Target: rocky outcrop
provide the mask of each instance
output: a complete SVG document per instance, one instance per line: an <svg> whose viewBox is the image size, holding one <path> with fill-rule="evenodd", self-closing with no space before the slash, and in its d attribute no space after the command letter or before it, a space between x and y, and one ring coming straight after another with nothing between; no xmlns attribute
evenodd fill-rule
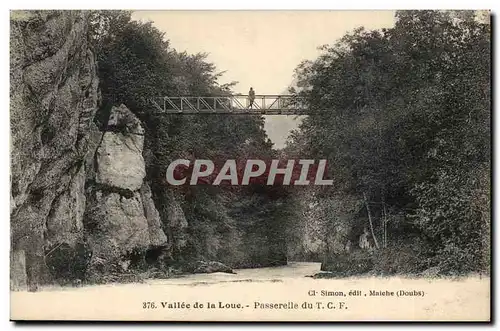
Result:
<svg viewBox="0 0 500 331"><path fill-rule="evenodd" d="M126 190L135 191L140 189L146 174L145 169L144 160L142 154L144 142L144 131L139 121L124 105L117 107L113 107L108 124L107 130L97 151L97 175L96 179L97 183Z"/></svg>
<svg viewBox="0 0 500 331"><path fill-rule="evenodd" d="M11 252L10 261L11 285L11 290L27 290L27 282L26 265L25 250L14 250Z"/></svg>
<svg viewBox="0 0 500 331"><path fill-rule="evenodd" d="M100 131L94 121L99 105L99 96L96 63L89 41L89 13L80 11L13 11L11 15L10 91L11 147L11 280L12 289L37 289L38 284L60 278L83 278L89 265L110 265L132 251L165 246L167 241L158 212L151 197L151 191L144 179L146 174L143 156L144 131L139 120L125 106L113 107L106 131Z"/></svg>
<svg viewBox="0 0 500 331"><path fill-rule="evenodd" d="M198 261L194 263L193 263L189 266L190 268L189 272L196 273L212 273L219 272L235 274L235 273L231 268L224 264L220 262L216 261Z"/></svg>
<svg viewBox="0 0 500 331"><path fill-rule="evenodd" d="M62 240L72 246L83 237L83 212L85 204L84 184L85 180L85 159L88 151L92 120L97 109L99 95L95 60L88 41L88 14L80 11L12 11L11 15L10 56L11 184L11 214L12 246L17 264L26 263L27 279L32 290L48 275L44 262L45 248ZM20 261L24 254L25 261Z"/></svg>
<svg viewBox="0 0 500 331"><path fill-rule="evenodd" d="M144 183L141 187L140 193L143 207L144 211L144 215L148 223L148 227L150 246L157 247L165 245L167 242L167 238L165 234L162 229L162 222L158 211L155 206L152 198L152 194L150 188L148 184Z"/></svg>
<svg viewBox="0 0 500 331"><path fill-rule="evenodd" d="M101 271L107 272L106 267L112 268L116 265L124 265L128 267L130 263L124 260L127 255L136 252L143 252L152 247L163 246L167 245L167 238L161 227L161 220L152 200L149 185L144 182L145 172L145 164L142 156L144 139L144 131L139 121L124 105L111 108L110 117L106 131L103 135L95 156L95 178L89 180L89 200L85 220L89 233L89 239L94 252L95 260L99 262Z"/></svg>
<svg viewBox="0 0 500 331"><path fill-rule="evenodd" d="M168 203L166 206L166 228L168 232L168 236L171 244L170 247L173 254L180 254L183 249L187 243L187 234L188 222L185 215L178 198L174 192L168 190L167 195L168 199Z"/></svg>

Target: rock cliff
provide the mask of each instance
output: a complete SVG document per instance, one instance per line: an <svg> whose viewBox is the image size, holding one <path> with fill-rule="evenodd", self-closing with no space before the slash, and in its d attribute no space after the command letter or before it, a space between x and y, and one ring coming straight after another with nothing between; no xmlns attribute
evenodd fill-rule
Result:
<svg viewBox="0 0 500 331"><path fill-rule="evenodd" d="M266 266L286 263L286 247L283 237L274 235L281 225L269 226L267 218L246 214L258 200L271 207L271 199L248 198L236 209L231 201L237 196L200 188L178 191L163 184L161 174L170 156L163 150L168 144L176 145L175 134L168 131L174 124L164 119L158 127L154 116L140 120L134 114L148 113L145 109L133 108L134 113L125 106L107 104L118 100L110 97L101 105L97 65L93 45L98 43L91 36L100 31L91 24L89 11L12 11L11 16L10 55L11 189L11 288L37 290L39 283L78 283L84 279L96 282L114 280L125 274L133 276L152 269L159 274L169 273L169 269L183 270L190 261L207 260L213 264L219 260L232 266ZM104 81L106 73L101 72L100 76ZM182 144L173 149L188 147ZM131 86L136 82L126 80Z"/></svg>
<svg viewBox="0 0 500 331"><path fill-rule="evenodd" d="M139 121L124 105L112 108L109 122L96 151L94 162L95 167L94 178L88 178L87 185L88 202L85 217L85 226L88 231L89 242L95 257L94 261L100 265L92 265L105 273L107 267L113 266L113 262L118 262L122 257L135 251L144 251L150 247L166 246L167 238L162 229L160 217L152 199L149 185L144 182L145 174L145 164L142 156L144 139L144 130Z"/></svg>
<svg viewBox="0 0 500 331"><path fill-rule="evenodd" d="M89 149L89 140L93 118L97 109L99 96L95 61L93 53L89 47L87 18L85 13L74 11L37 11L23 12L15 11L11 13L10 92L11 158L11 218L13 258L18 265L26 264L27 279L32 290L36 289L37 283L49 277L45 262L45 248L62 241L73 245L79 240L83 240L83 217L86 201L84 192L86 171L84 161ZM26 261L21 261L24 256Z"/></svg>
<svg viewBox="0 0 500 331"><path fill-rule="evenodd" d="M142 155L144 138L144 131L139 120L124 106L113 108L106 131L100 132L93 121L99 106L99 95L96 63L89 39L88 13L77 11L13 11L11 15L10 91L11 159L11 278L12 288L36 290L38 284L57 278L58 274L72 272L65 266L80 265L78 272L86 270L86 265L108 264L131 250L166 245L167 238L162 229L159 215L154 205L148 184L144 182L145 168Z"/></svg>

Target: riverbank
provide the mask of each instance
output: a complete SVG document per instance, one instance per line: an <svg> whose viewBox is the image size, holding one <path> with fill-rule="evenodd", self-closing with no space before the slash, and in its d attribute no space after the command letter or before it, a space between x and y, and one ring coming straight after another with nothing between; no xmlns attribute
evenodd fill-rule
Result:
<svg viewBox="0 0 500 331"><path fill-rule="evenodd" d="M122 320L139 320L200 321L215 320L248 321L254 320L265 321L285 320L289 321L408 320L431 320L448 321L465 320L484 321L489 319L490 299L490 277L473 276L457 279L440 278L436 279L393 277L367 277L336 279L313 279L306 276L319 270L319 263L292 263L282 267L236 270L236 274L215 273L190 275L178 278L149 280L141 284L122 284L104 285L75 288L45 288L36 293L11 292L11 319ZM395 295L376 295L391 292ZM271 307L287 307L287 309L275 309Z"/></svg>

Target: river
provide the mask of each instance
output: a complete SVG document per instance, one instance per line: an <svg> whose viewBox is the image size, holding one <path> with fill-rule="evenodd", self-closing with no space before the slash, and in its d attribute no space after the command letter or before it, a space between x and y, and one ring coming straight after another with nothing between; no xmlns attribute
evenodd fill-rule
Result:
<svg viewBox="0 0 500 331"><path fill-rule="evenodd" d="M131 284L113 284L77 287L49 287L35 293L23 292L11 292L11 319L111 320L204 321L332 321L430 320L451 321L461 320L482 321L489 319L490 297L490 278L477 275L458 279L434 279L395 277L357 277L338 279L314 279L306 276L319 272L320 263L292 262L285 266L265 268L235 270L236 274L217 273L188 275L177 278L149 280L143 283Z"/></svg>
<svg viewBox="0 0 500 331"><path fill-rule="evenodd" d="M235 269L236 274L221 273L203 274L198 274L186 275L179 278L161 279L148 280L146 283L152 285L203 285L232 282L280 282L293 279L301 279L307 276L313 275L320 272L321 263L309 262L289 262L288 265L281 266L249 269Z"/></svg>

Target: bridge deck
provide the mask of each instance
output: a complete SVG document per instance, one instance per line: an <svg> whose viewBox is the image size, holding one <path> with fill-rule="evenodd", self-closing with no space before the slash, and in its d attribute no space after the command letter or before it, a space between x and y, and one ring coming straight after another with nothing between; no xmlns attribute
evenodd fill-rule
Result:
<svg viewBox="0 0 500 331"><path fill-rule="evenodd" d="M231 95L229 96L210 96L206 97L192 96L160 97L151 99L152 103L159 112L171 114L239 114L246 115L250 114L261 115L306 115L311 113L304 105L304 100L295 96L287 95L256 95L252 104L248 95Z"/></svg>

